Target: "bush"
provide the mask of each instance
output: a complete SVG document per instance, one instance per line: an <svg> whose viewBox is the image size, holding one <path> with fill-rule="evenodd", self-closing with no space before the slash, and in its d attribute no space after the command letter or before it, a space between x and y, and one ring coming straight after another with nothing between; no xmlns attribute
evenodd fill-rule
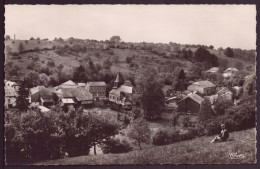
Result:
<svg viewBox="0 0 260 169"><path fill-rule="evenodd" d="M156 133L152 140L152 144L155 145L166 145L171 143L171 138L168 133L162 130L160 130L157 132Z"/></svg>
<svg viewBox="0 0 260 169"><path fill-rule="evenodd" d="M118 139L109 139L105 141L104 141L102 145L101 146L102 152L105 154L111 153L114 154L122 153L126 153L133 150L133 149L130 145L126 140L121 141Z"/></svg>
<svg viewBox="0 0 260 169"><path fill-rule="evenodd" d="M192 139L200 135L201 135L199 131L201 131L193 128L189 128L185 130L175 130L172 128L166 128L162 130L160 130L158 131L153 138L153 144L156 145L165 145L178 142Z"/></svg>

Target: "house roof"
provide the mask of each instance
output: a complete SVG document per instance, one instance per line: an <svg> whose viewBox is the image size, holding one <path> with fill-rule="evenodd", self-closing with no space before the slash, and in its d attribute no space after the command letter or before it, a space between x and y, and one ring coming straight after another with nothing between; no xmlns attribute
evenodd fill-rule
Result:
<svg viewBox="0 0 260 169"><path fill-rule="evenodd" d="M118 96L120 96L120 92L123 92L128 94L132 94L133 90L133 87L122 85L117 89L113 89L108 93L113 94L114 94Z"/></svg>
<svg viewBox="0 0 260 169"><path fill-rule="evenodd" d="M224 72L224 73L231 72L238 71L238 69L231 67L232 68L227 68Z"/></svg>
<svg viewBox="0 0 260 169"><path fill-rule="evenodd" d="M62 85L68 85L75 86L77 84L73 82L74 81L69 80L68 81L61 84Z"/></svg>
<svg viewBox="0 0 260 169"><path fill-rule="evenodd" d="M73 104L76 103L72 100L74 99L69 98L65 99L62 99L62 103L67 104Z"/></svg>
<svg viewBox="0 0 260 169"><path fill-rule="evenodd" d="M225 94L230 92L231 94L231 92L228 88L224 87L218 91L218 94L221 95Z"/></svg>
<svg viewBox="0 0 260 169"><path fill-rule="evenodd" d="M220 70L219 69L218 67L212 67L212 68L204 72L214 73Z"/></svg>
<svg viewBox="0 0 260 169"><path fill-rule="evenodd" d="M72 81L70 80L68 81L63 83L57 87L55 88L74 88L78 87L78 85Z"/></svg>
<svg viewBox="0 0 260 169"><path fill-rule="evenodd" d="M47 112L51 110L44 106L39 105L41 106L37 106L40 110L42 112Z"/></svg>
<svg viewBox="0 0 260 169"><path fill-rule="evenodd" d="M103 81L98 81L96 82L88 82L87 84L90 86L106 86L106 83Z"/></svg>
<svg viewBox="0 0 260 169"><path fill-rule="evenodd" d="M63 88L56 91L56 92L58 95L58 97L63 98L76 98L78 101L91 100L93 99L92 94L86 90L86 89L82 87L77 87L79 88Z"/></svg>
<svg viewBox="0 0 260 169"><path fill-rule="evenodd" d="M204 88L210 87L214 87L215 85L211 82L206 80L204 81L198 81L193 83L192 85L197 85Z"/></svg>
<svg viewBox="0 0 260 169"><path fill-rule="evenodd" d="M86 83L78 83L78 86L83 87L87 86L86 85Z"/></svg>
<svg viewBox="0 0 260 169"><path fill-rule="evenodd" d="M200 104L204 101L204 100L205 99L200 96L196 94L190 94L188 95L181 100L178 102L180 102L188 98L189 98Z"/></svg>

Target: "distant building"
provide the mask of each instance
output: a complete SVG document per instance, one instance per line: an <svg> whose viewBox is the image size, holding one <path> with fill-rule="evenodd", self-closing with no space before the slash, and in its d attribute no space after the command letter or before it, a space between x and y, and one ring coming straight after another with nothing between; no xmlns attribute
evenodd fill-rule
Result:
<svg viewBox="0 0 260 169"><path fill-rule="evenodd" d="M233 77L236 72L238 72L238 69L234 68L227 68L223 73L223 77L226 79Z"/></svg>
<svg viewBox="0 0 260 169"><path fill-rule="evenodd" d="M18 95L19 85L15 82L5 80L5 108L11 108L16 106L16 102Z"/></svg>
<svg viewBox="0 0 260 169"><path fill-rule="evenodd" d="M216 86L212 83L211 82L206 80L207 81L199 81L192 83L189 87L188 85L188 90L193 92L196 91L203 95L211 95L215 94L216 90Z"/></svg>
<svg viewBox="0 0 260 169"><path fill-rule="evenodd" d="M198 114L200 110L202 102L205 101L203 100L205 99L200 96L196 94L190 94L188 95L181 100L177 102L178 107L178 111L181 112L189 113Z"/></svg>
<svg viewBox="0 0 260 169"><path fill-rule="evenodd" d="M30 103L32 107L36 107L40 105L42 106L49 107L55 103L54 99L54 95L55 89L53 88L47 88L43 86L36 86L38 87L31 88L29 92L29 103Z"/></svg>
<svg viewBox="0 0 260 169"><path fill-rule="evenodd" d="M219 72L219 68L217 67L212 67L212 68L204 72L207 73L215 73Z"/></svg>
<svg viewBox="0 0 260 169"><path fill-rule="evenodd" d="M93 96L93 97L96 101L96 97L97 98L103 99L106 98L106 83L102 81L98 82L89 82L87 83L85 89L86 87L86 90L90 92Z"/></svg>

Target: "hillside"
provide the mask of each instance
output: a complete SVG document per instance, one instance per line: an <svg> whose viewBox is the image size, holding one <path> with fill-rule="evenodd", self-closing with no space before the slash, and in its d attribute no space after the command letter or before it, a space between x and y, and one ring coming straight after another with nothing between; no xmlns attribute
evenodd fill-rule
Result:
<svg viewBox="0 0 260 169"><path fill-rule="evenodd" d="M12 56L12 54L7 54L5 58L6 62L12 62L18 67L19 71L18 77L21 78L27 75L31 71L27 67L32 64L33 60L32 58L39 58L38 63L45 64L49 61L53 61L56 66L63 65L67 69L71 70L79 65L87 59L91 59L95 64L99 64L102 66L104 61L108 59L112 62L111 71L115 73L119 71L124 74L133 73L139 73L146 67L152 67L157 69L161 73L172 73L172 70L178 66L182 67L186 71L194 64L184 58L173 56L168 52L168 55L159 53L168 51L169 46L160 44L152 44L153 46L146 45L149 47L144 48L142 43L138 44L134 44L138 47L128 47L129 44L123 43L124 47L103 47L110 45L109 42L78 40L72 40L69 39L64 41L55 40L51 41L47 40L9 40L5 41L6 50L10 51L16 55ZM225 56L224 53L214 49L208 49L210 53L214 54L219 58L224 59L228 62L227 66L232 67L239 62L243 65L241 71L249 73L255 72L255 63L236 58L230 58ZM66 54L57 54L57 47L62 47L62 50L69 50ZM195 47L185 47L186 51L190 49L193 53L198 49ZM19 55L19 44L23 43L23 52ZM126 57L133 57L131 64L126 62ZM73 52L71 47L76 47L81 52ZM113 62L113 57L118 57L118 63ZM77 47L86 48L83 52ZM156 47L157 52L153 52L154 48L152 47ZM181 51L184 47L180 46Z"/></svg>
<svg viewBox="0 0 260 169"><path fill-rule="evenodd" d="M211 144L210 143L214 136L208 137L202 137L169 145L151 148L150 149L131 151L133 152L122 154L112 154L94 155L75 157L47 161L36 163L36 165L110 165L115 164L119 165L134 164L221 164L232 164L234 163L239 164L243 164L256 163L256 128L237 132L230 133L230 139L226 142ZM245 156L237 159L232 159L230 156L231 153L238 155L236 156Z"/></svg>

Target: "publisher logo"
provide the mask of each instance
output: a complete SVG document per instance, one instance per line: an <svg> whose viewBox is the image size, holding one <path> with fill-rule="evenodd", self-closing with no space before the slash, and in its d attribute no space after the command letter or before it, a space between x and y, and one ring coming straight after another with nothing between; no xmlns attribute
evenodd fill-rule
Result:
<svg viewBox="0 0 260 169"><path fill-rule="evenodd" d="M229 155L231 159L242 159L246 157L246 155L237 153L230 153Z"/></svg>

